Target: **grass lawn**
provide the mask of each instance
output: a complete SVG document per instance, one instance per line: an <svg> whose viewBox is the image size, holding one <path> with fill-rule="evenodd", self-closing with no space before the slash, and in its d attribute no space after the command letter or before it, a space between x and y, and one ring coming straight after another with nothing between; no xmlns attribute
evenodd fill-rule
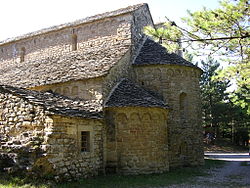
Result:
<svg viewBox="0 0 250 188"><path fill-rule="evenodd" d="M14 187L23 188L68 188L82 188L80 187L87 188L126 188L137 187L135 188L141 187L145 188L146 187L154 187L185 183L192 183L193 179L198 176L206 176L209 169L217 167L223 166L225 162L221 161L211 160L205 160L205 165L201 167L195 167L191 168L187 167L174 170L162 174L140 175L133 176L113 175L100 176L92 178L86 179L82 179L78 181L74 182L63 183L57 184L51 181L47 180L33 180L29 178L25 177L15 176L9 176L5 174L0 174L0 188L16 188Z"/></svg>

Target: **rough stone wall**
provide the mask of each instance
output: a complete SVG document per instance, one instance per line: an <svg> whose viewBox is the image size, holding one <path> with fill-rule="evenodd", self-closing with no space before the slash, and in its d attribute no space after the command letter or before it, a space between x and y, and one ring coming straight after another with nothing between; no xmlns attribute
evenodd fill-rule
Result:
<svg viewBox="0 0 250 188"><path fill-rule="evenodd" d="M143 38L142 28L147 25L153 25L152 19L147 8L144 7L133 12L114 17L110 17L79 25L61 29L44 34L26 38L12 43L7 43L0 46L0 66L5 70L10 69L18 64L24 63L41 62L48 58L58 57L68 54L86 53L111 46L115 44L123 44L132 45L131 48L109 72L107 76L93 79L69 81L62 83L40 86L31 89L44 91L49 90L74 98L80 98L88 100L94 100L102 102L107 96L116 83L123 77L134 78L141 86L158 93L172 109L169 114L169 118L164 110L149 108L114 108L107 111L108 118L107 123L107 152L105 140L104 124L97 120L91 120L53 116L49 118L41 107L30 104L16 96L0 94L0 131L1 151L11 155L16 159L22 159L14 153L21 153L20 157L25 155L27 160L18 162L20 168L29 168L33 164L47 173L56 173L60 177L73 178L94 175L104 168L106 159L108 166L114 166L118 172L128 174L164 172L170 167L202 164L203 158L200 106L199 80L200 70L188 67L171 65L147 66L133 67L135 74L131 75L132 69L131 64L140 47ZM79 134L82 130L91 131L92 152L80 152L79 145ZM77 42L76 47L72 42L76 35ZM32 153L36 152L36 155L28 156L27 151ZM35 156L42 156L38 161Z"/></svg>
<svg viewBox="0 0 250 188"><path fill-rule="evenodd" d="M122 108L110 108L106 111L107 117L107 171L112 170L124 174L136 174L159 173L169 170L167 127L166 118L168 112L162 109L154 108L132 107L124 107Z"/></svg>
<svg viewBox="0 0 250 188"><path fill-rule="evenodd" d="M117 16L115 17L111 17L89 23L54 31L46 34L35 36L11 43L4 44L0 46L0 65L2 70L17 71L22 70L22 66L16 70L22 63L26 65L30 63L33 64L36 62L45 63L42 67L46 67L46 61L48 59L53 60L54 58L56 64L57 58L64 56L79 55L92 53L104 49L112 49L112 46L117 45L125 46L131 44L131 21L132 17L129 13L124 15ZM70 49L73 47L72 41L72 36L73 34L77 36L77 50ZM21 54L24 54L23 61L25 62L20 62L22 58L21 59ZM72 80L77 80L74 75L71 74ZM32 72L30 72L30 75L27 75L28 78L32 78ZM71 69L77 69L77 67L68 67ZM46 85L43 83L37 83L40 85ZM24 52L21 51L25 48ZM112 53L116 53L115 51ZM94 62L94 55L93 60Z"/></svg>
<svg viewBox="0 0 250 188"><path fill-rule="evenodd" d="M43 161L48 161L54 168L58 178L75 179L82 177L87 177L95 175L99 173L103 173L104 168L104 164L103 157L105 140L104 129L102 122L98 120L75 118L64 117L58 116L52 116L53 121L53 125L46 130L48 139L47 138L46 152L47 156L46 156L45 160L41 160L41 166L43 163ZM80 148L81 131L90 131L90 152L82 152Z"/></svg>
<svg viewBox="0 0 250 188"><path fill-rule="evenodd" d="M133 17L132 34L132 42L133 50L132 48L133 53L133 57L131 58L135 59L134 58L137 54L139 51L140 47L142 44L144 38L143 36L145 35L143 31L144 27L149 25L153 27L154 27L154 25L148 6L144 6L144 7L137 10L133 12Z"/></svg>
<svg viewBox="0 0 250 188"><path fill-rule="evenodd" d="M103 77L99 77L99 78L88 79L84 80L72 81L61 83L48 85L35 87L29 89L40 91L48 91L50 90L56 93L73 98L78 98L88 100L94 100L97 102L102 102L103 96Z"/></svg>
<svg viewBox="0 0 250 188"><path fill-rule="evenodd" d="M132 78L131 72L132 66L131 68L131 64L133 61L134 57L138 54L139 50L144 38L143 35L144 35L143 30L144 27L149 25L154 26L153 21L151 15L147 6L144 6L139 9L133 12L130 22L131 25L128 33L131 37L131 50L120 60L118 64L113 67L109 72L108 76L106 78L104 85L104 95L106 99L106 97L117 82L122 78Z"/></svg>
<svg viewBox="0 0 250 188"><path fill-rule="evenodd" d="M4 168L9 171L22 170L30 170L35 162L37 158L43 156L44 152L44 148L45 128L49 125L48 120L50 119L46 116L46 112L39 106L33 105L24 100L10 94L6 94L0 93L0 171ZM10 163L6 165L4 158ZM1 162L3 162L2 167Z"/></svg>
<svg viewBox="0 0 250 188"><path fill-rule="evenodd" d="M129 50L119 61L115 66L111 68L108 75L106 76L99 77L90 79L71 81L66 82L62 83L53 84L40 86L29 88L30 89L40 91L48 91L50 90L56 93L73 98L80 98L86 100L93 100L101 104L106 99L109 94L111 90L115 85L122 78L131 78L131 51Z"/></svg>
<svg viewBox="0 0 250 188"><path fill-rule="evenodd" d="M43 107L32 104L14 95L0 93L0 171L5 170L5 171L14 172L20 170L23 172L35 173L40 176L54 176L58 179L74 179L80 177L86 177L95 175L103 171L104 161L103 161L105 138L103 125L101 121L88 119L64 117L55 115L51 116L43 108ZM90 131L90 152L81 152L80 145L81 131Z"/></svg>
<svg viewBox="0 0 250 188"><path fill-rule="evenodd" d="M103 102L106 99L117 82L121 80L121 78L130 78L131 76L131 51L129 50L119 62L113 67L111 69L109 72L109 73L105 78L104 82L103 83Z"/></svg>
<svg viewBox="0 0 250 188"><path fill-rule="evenodd" d="M99 103L102 103L106 98L109 94L111 90L118 81L122 78L127 77L131 77L130 72L131 68L131 64L130 57L131 59L131 54L130 49L117 63L114 67L112 67L107 76L99 77L91 79L72 81L62 83L39 86L31 88L30 89L34 90L43 91L47 91L51 90L56 93L73 98L79 98L87 100L94 100Z"/></svg>
<svg viewBox="0 0 250 188"><path fill-rule="evenodd" d="M15 65L21 63L21 54L25 54L23 59L25 62L40 61L49 57L53 57L56 58L69 53L76 53L72 48L72 36L75 35L77 36L77 52L85 52L87 53L94 50L105 48L114 44L122 43L125 44L131 44L131 22L132 16L128 14L121 16L111 17L80 25L57 30L55 31L35 36L11 43L7 43L0 46L0 65L4 68L10 68Z"/></svg>
<svg viewBox="0 0 250 188"><path fill-rule="evenodd" d="M189 68L191 67L168 65L160 65L156 66L145 66L135 67L135 78L141 86L156 92L159 93L170 107L169 117L168 121L169 145L170 167L173 167L187 165L199 165L203 163L203 150L202 135L201 118L200 99L199 78L201 73L199 69ZM184 99L180 98L184 95Z"/></svg>
<svg viewBox="0 0 250 188"><path fill-rule="evenodd" d="M57 62L58 57L74 55L81 53L87 53L110 47L112 50L112 46L117 44L128 45L132 45L132 51L127 53L121 61L126 61L125 65L123 65L122 71L119 72L118 76L114 76L115 81L110 80L111 76L108 79L104 84L108 86L108 92L112 87L114 82L118 81L120 76L124 76L129 77L127 73L121 74L119 73L128 72L128 65L136 54L142 41L143 27L147 25L153 25L152 19L147 7L146 5L133 12L120 15L113 17L109 17L98 20L64 28L35 36L25 38L21 40L0 45L0 65L3 70L10 70L17 71L12 68L20 66L20 64L34 64L34 62L40 62L45 65L40 67L46 67L46 60L49 59L55 63ZM74 37L75 35L76 49L74 49ZM117 73L117 70L121 68L115 68L115 71L109 71ZM78 80L72 74L72 80ZM66 95L68 96L68 89L65 88ZM70 70L78 67L69 67ZM45 83L39 83L39 85L45 85ZM77 90L73 85L74 91ZM130 52L130 58L127 57ZM49 85L44 87L50 88ZM54 79L52 75L50 79ZM32 75L27 76L32 78ZM73 92L73 91L70 95L71 97ZM18 70L22 68L21 66Z"/></svg>
<svg viewBox="0 0 250 188"><path fill-rule="evenodd" d="M27 37L13 42L7 42L0 46L0 61L12 62L13 61L20 62L20 55L24 53L26 61L37 60L43 59L47 57L56 56L60 56L73 50L74 50L72 43L74 39L73 35L77 36L77 49L81 51L87 51L94 47L94 48L105 45L106 46L115 41L127 41L130 45L131 41L127 40L131 38L131 29L132 27L133 41L135 38L135 41L140 40L142 34L142 30L144 26L149 25L153 25L152 19L147 4L138 9L133 12L119 15L112 17L106 17L92 21L86 22L81 23L77 25L69 26L62 28L58 27L58 30L54 30L40 34L34 35L36 36L30 35L32 36L27 35Z"/></svg>

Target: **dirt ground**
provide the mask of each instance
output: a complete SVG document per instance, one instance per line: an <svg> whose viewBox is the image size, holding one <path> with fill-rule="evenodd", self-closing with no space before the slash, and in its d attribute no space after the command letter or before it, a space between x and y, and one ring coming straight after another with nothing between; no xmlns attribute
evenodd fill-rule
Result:
<svg viewBox="0 0 250 188"><path fill-rule="evenodd" d="M248 148L236 147L229 144L221 143L223 144L205 145L205 154L209 155L213 153L216 155L219 154L216 157L217 160L226 160L225 165L219 168L212 169L208 172L208 176L199 177L195 178L192 184L183 184L168 186L171 188L228 188L250 188L250 158ZM220 153L224 157L220 157ZM212 156L207 156L209 157L213 158ZM241 157L244 155L244 158Z"/></svg>
<svg viewBox="0 0 250 188"><path fill-rule="evenodd" d="M250 187L250 162L238 161L229 161L231 162L226 162L225 166L221 168L216 169L212 169L209 173L209 176L202 177L198 177L194 186L190 186L193 187L234 187L234 188L238 187L245 188Z"/></svg>
<svg viewBox="0 0 250 188"><path fill-rule="evenodd" d="M211 169L208 173L210 174L207 176L198 177L194 179L193 183L185 184L181 184L169 186L167 187L172 188L250 188L250 162L238 161L227 161L223 167Z"/></svg>

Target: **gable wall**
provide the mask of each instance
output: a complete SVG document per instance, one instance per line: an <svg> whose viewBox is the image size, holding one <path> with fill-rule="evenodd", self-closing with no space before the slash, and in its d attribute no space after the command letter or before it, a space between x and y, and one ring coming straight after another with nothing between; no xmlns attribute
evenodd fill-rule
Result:
<svg viewBox="0 0 250 188"><path fill-rule="evenodd" d="M132 77L132 65L131 65L134 59L138 53L144 39L143 28L148 25L154 26L153 25L153 23L151 15L147 6L144 6L134 11L132 16L131 23L131 41L132 43L131 48L114 67L112 67L105 79L103 90L104 100L109 94L111 90L115 85L116 83L120 81L121 78L127 78L131 79Z"/></svg>
<svg viewBox="0 0 250 188"><path fill-rule="evenodd" d="M145 26L150 26L154 27L154 24L148 7L144 6L144 7L137 10L133 12L133 17L132 38L133 46L132 44L134 55L133 53L132 59L134 59L138 53L144 39L144 34L143 30Z"/></svg>
<svg viewBox="0 0 250 188"><path fill-rule="evenodd" d="M131 76L131 50L129 50L119 61L115 66L110 69L109 73L105 78L104 82L103 83L103 101L105 101L113 88L121 79L122 78L126 78Z"/></svg>

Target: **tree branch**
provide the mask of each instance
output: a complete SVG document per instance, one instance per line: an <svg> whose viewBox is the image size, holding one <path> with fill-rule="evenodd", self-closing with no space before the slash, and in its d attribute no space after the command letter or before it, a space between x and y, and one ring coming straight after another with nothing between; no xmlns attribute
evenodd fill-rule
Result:
<svg viewBox="0 0 250 188"><path fill-rule="evenodd" d="M226 40L239 39L250 38L250 35L246 35L242 36L238 36L226 37L212 38L198 39L193 39L181 41L184 42L188 42L203 41L207 41L222 40Z"/></svg>

